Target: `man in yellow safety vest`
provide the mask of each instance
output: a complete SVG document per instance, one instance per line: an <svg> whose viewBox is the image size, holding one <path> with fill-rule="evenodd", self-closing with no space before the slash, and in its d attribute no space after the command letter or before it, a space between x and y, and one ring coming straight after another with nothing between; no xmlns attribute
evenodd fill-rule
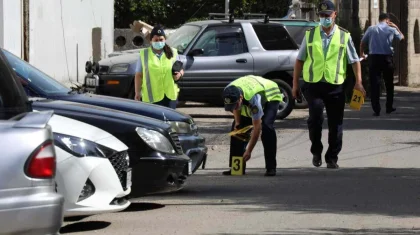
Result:
<svg viewBox="0 0 420 235"><path fill-rule="evenodd" d="M243 156L244 163L251 158L251 154L258 140L260 133L262 132L261 137L264 149L265 162L266 166L266 171L265 176L275 176L277 164L276 162L277 142L277 136L274 128L274 124L277 114L280 102L282 101L282 95L276 83L270 80L258 76L248 75L237 79L230 83L223 91L223 98L226 111L234 112L234 120L232 124L232 130L240 129L249 125L253 125L252 133L249 142L244 142L231 136L229 167L232 167L231 161L233 156ZM231 175L231 169L222 173L225 175Z"/></svg>
<svg viewBox="0 0 420 235"><path fill-rule="evenodd" d="M360 90L365 96L365 92L362 83L360 61L353 43L349 32L334 23L337 15L334 4L330 1L324 1L319 4L319 9L320 25L313 28L307 31L301 45L298 57L295 64L293 80L293 95L295 99L298 95L299 87L299 78L303 68L303 78L305 82L304 96L308 102L309 110L308 128L311 142L312 164L317 167L322 165L322 156L323 146L321 141L323 117L323 111L325 106L327 112L329 132L328 139L329 147L325 155L325 160L327 164L327 168L338 169L338 155L342 148L343 126L342 127L345 103L344 83L346 76L347 64L351 64L356 78L355 89Z"/></svg>

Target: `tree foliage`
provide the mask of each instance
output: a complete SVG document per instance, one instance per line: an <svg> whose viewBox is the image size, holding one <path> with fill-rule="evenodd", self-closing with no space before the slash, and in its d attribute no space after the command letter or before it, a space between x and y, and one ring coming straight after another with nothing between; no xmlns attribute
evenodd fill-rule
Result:
<svg viewBox="0 0 420 235"><path fill-rule="evenodd" d="M142 20L152 25L161 24L168 28L175 28L186 22L208 18L208 14L212 12L217 13L224 13L225 9L225 0L115 0L115 28L128 28L131 23L136 20ZM289 9L291 0L230 0L230 8L234 13L236 18L244 13L268 13L272 17L284 17Z"/></svg>

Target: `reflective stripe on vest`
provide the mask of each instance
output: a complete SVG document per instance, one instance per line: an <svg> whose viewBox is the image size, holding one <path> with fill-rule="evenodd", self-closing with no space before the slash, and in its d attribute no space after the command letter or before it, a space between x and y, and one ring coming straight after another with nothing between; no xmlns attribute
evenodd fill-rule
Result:
<svg viewBox="0 0 420 235"><path fill-rule="evenodd" d="M337 27L331 40L326 54L324 54L320 29L320 26L306 32L307 50L308 55L305 61L303 71L303 77L306 82L314 83L318 82L322 79L325 79L328 83L335 84L342 84L346 77L346 72L347 66L345 54L349 38L349 34Z"/></svg>
<svg viewBox="0 0 420 235"><path fill-rule="evenodd" d="M165 95L172 100L176 100L179 90L178 86L174 82L172 75L172 66L175 60L177 55L177 51L171 48L173 52L173 57L169 60L164 53L159 59L158 57L154 58L153 56L155 56L151 48L147 48L140 51L140 56L142 61L143 69L143 75L144 79L142 83L142 93L144 102L153 103L161 101ZM158 64L150 64L152 63L160 63Z"/></svg>

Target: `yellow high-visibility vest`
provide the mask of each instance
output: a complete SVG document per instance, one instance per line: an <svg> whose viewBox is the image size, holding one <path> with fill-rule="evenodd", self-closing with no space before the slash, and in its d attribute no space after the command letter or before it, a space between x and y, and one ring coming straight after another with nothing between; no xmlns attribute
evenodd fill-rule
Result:
<svg viewBox="0 0 420 235"><path fill-rule="evenodd" d="M229 84L240 88L243 92L244 98L248 102L254 95L259 94L261 95L263 103L271 101L283 101L283 97L277 84L277 83L262 77L251 75L249 75L239 78ZM241 115L248 117L251 117L253 112L248 106L242 104L241 111Z"/></svg>
<svg viewBox="0 0 420 235"><path fill-rule="evenodd" d="M321 25L306 31L307 55L303 69L303 78L305 82L312 83L316 83L320 81L324 78L329 84L341 84L346 80L347 60L347 44L350 36L349 32L337 26L329 45L326 56L324 53L320 29Z"/></svg>
<svg viewBox="0 0 420 235"><path fill-rule="evenodd" d="M173 81L172 68L178 54L176 49L172 48L173 53L173 57L169 60L163 52L163 54L160 59L156 56L150 47L140 50L140 54L142 65L143 78L142 83L142 101L149 103L155 103L163 100L165 95L171 100L176 100L178 95L179 89L176 83Z"/></svg>

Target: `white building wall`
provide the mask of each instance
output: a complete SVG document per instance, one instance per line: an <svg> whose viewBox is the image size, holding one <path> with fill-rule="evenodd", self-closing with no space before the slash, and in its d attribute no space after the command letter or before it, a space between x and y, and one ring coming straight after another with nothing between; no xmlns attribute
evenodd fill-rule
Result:
<svg viewBox="0 0 420 235"><path fill-rule="evenodd" d="M22 14L21 12L22 8L22 4L21 0L0 0L0 46L5 49L11 52L17 56L22 58Z"/></svg>
<svg viewBox="0 0 420 235"><path fill-rule="evenodd" d="M29 62L56 79L68 85L76 83L78 78L79 83L83 83L83 78L86 73L84 68L86 61L92 59L92 29L98 27L102 27L101 58L113 51L114 13L114 0L37 0L35 1L30 1L30 41ZM77 45L78 47L78 58L77 55Z"/></svg>

